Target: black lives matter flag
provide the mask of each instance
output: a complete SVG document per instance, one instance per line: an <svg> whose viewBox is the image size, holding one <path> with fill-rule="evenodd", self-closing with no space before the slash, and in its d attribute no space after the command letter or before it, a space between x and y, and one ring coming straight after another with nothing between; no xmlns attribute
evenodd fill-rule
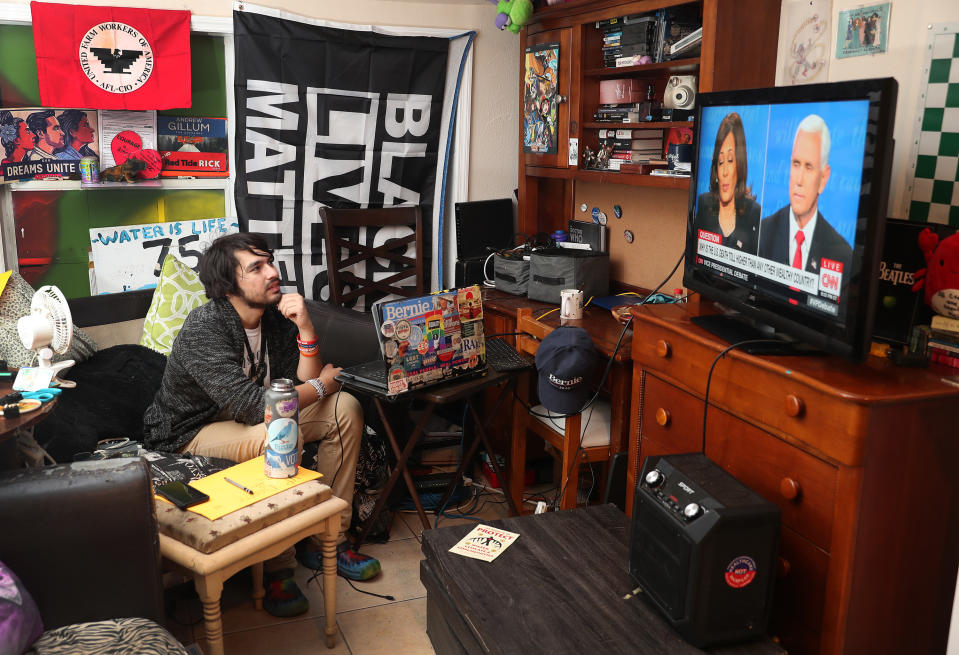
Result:
<svg viewBox="0 0 959 655"><path fill-rule="evenodd" d="M442 181L448 125L444 120L444 94L450 42L447 38L390 35L367 30L342 29L276 12L255 13L234 11L237 170L235 190L236 207L241 229L269 234L285 291L297 291L311 299L329 298L320 207L359 208L417 204L423 206L424 224L430 225ZM356 228L353 238L362 243L377 245L404 234L393 228ZM358 270L357 275L389 271L385 265L380 271Z"/></svg>

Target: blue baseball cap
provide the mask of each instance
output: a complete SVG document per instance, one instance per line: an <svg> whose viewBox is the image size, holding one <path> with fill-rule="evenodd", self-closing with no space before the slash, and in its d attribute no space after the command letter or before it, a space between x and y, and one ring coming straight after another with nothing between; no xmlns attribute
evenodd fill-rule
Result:
<svg viewBox="0 0 959 655"><path fill-rule="evenodd" d="M574 414L581 411L593 392L590 385L593 371L597 360L595 348L589 335L582 327L564 326L555 329L543 339L537 351L535 360L538 373L538 389L540 401L547 410L564 414Z"/></svg>

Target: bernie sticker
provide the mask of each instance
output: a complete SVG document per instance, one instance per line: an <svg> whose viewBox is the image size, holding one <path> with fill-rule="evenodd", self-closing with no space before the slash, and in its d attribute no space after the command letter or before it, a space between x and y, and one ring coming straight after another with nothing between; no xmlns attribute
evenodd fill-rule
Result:
<svg viewBox="0 0 959 655"><path fill-rule="evenodd" d="M750 584L754 579L756 575L757 569L755 561L750 556L740 556L731 561L726 567L725 578L726 582L730 587L737 588L742 588Z"/></svg>

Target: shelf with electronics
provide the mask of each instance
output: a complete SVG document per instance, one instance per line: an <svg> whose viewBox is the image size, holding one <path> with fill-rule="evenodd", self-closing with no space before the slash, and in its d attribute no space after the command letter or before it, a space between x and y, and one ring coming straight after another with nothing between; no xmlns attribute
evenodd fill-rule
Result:
<svg viewBox="0 0 959 655"><path fill-rule="evenodd" d="M596 121L595 115L600 106L600 85L611 80L629 80L645 94L652 85L655 103L662 103L670 78L677 76L695 76L694 93L774 85L778 38L780 1L772 0L598 0L591 2L578 1L537 10L521 34L520 91L519 196L518 231L529 235L565 229L570 218L581 218L582 188L588 187L591 205L593 196L627 197L636 206L661 206L662 193L676 194L667 202L669 230L678 234L685 230L685 215L673 209L685 205L689 190L689 178L652 175L647 170L632 172L586 168L583 159L585 148L598 152L600 130L652 130L661 135L665 147L671 129L693 130L692 117L681 115L682 120L660 120L661 113L653 113L654 120L619 122ZM701 24L701 41L691 57L682 52L676 60L615 67L610 51L602 48L611 42L605 33L610 23L626 16L652 16L662 9L691 12ZM556 148L552 154L530 152L523 146L526 137L527 85L527 52L558 43L559 57L557 89ZM636 280L628 268L616 265L621 253L611 251L611 269L620 287L641 286L651 280ZM570 156L571 144L579 151ZM612 201L604 209L609 215Z"/></svg>

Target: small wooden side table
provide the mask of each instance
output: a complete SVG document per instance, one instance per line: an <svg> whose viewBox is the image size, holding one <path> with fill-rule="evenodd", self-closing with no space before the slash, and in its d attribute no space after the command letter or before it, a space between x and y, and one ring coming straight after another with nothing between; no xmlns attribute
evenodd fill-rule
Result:
<svg viewBox="0 0 959 655"><path fill-rule="evenodd" d="M164 558L192 576L203 607L206 633L211 655L224 655L220 600L224 581L247 566L253 566L253 596L255 608L261 609L265 592L263 586L263 562L282 553L303 538L323 533L322 553L327 647L332 649L337 631L335 614L336 598L336 542L340 526L340 513L348 506L345 501L332 495L327 485L312 481L291 488L213 521L195 513L181 510L161 500L156 500L161 554Z"/></svg>
<svg viewBox="0 0 959 655"><path fill-rule="evenodd" d="M0 412L0 470L17 468L21 465L17 453L17 437L20 432L26 430L31 430L34 425L45 419L54 408L59 400L56 395L52 400L43 403L40 408L15 418L4 418ZM16 376L14 370L14 376L8 379L0 380L0 396L4 396L12 392L13 382Z"/></svg>

